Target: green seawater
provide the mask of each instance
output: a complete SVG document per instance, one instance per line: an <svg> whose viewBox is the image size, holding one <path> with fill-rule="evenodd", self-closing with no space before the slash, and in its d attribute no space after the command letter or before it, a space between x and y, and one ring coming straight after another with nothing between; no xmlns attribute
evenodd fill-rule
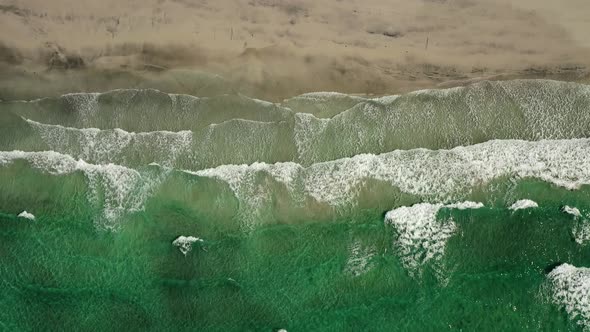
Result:
<svg viewBox="0 0 590 332"><path fill-rule="evenodd" d="M482 82L465 88L427 91L373 99L335 94L300 95L276 105L241 96L223 95L213 98L171 95L155 90L120 90L99 94L77 94L41 100L0 102L0 331L357 331L580 331L590 329L590 244L590 88L586 85L548 81ZM181 236L198 237L184 254L173 242Z"/></svg>

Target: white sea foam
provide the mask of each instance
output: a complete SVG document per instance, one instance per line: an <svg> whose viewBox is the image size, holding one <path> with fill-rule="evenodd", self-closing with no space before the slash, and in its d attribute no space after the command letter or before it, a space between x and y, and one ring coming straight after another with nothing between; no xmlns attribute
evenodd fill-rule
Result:
<svg viewBox="0 0 590 332"><path fill-rule="evenodd" d="M385 223L392 226L396 230L397 234L394 244L398 249L398 253L405 267L413 274L417 272L419 267L431 261L436 264L438 264L444 253L447 241L455 232L457 227L452 219L442 220L437 220L436 217L441 208L472 209L477 209L483 207L482 203L466 201L466 202L445 205L424 203L418 204L408 207L400 207L386 213L385 219Z"/></svg>
<svg viewBox="0 0 590 332"><path fill-rule="evenodd" d="M517 210L533 208L537 208L538 206L539 205L535 202L531 200L527 199L523 199L517 201L510 206L509 209L516 211Z"/></svg>
<svg viewBox="0 0 590 332"><path fill-rule="evenodd" d="M51 151L35 152L11 151L1 151L0 156L0 166L11 164L16 160L25 160L33 167L54 175L68 174L79 171L85 175L89 185L88 200L102 209L104 220L100 220L98 226L109 228L116 228L120 217L125 214L143 209L143 203L158 180L143 176L138 171L114 164L96 165L87 163L82 160L76 160L70 156Z"/></svg>
<svg viewBox="0 0 590 332"><path fill-rule="evenodd" d="M570 319L575 321L586 330L590 329L590 269L586 268L578 267L568 264L562 264L551 271L548 275L551 288L551 297L555 304L565 309Z"/></svg>
<svg viewBox="0 0 590 332"><path fill-rule="evenodd" d="M22 211L18 216L18 217L25 218L31 220L35 220L35 216L32 214L26 211Z"/></svg>
<svg viewBox="0 0 590 332"><path fill-rule="evenodd" d="M572 230L572 234L577 244L583 245L590 241L590 221L586 218L582 218L577 220L576 219L576 224L574 226Z"/></svg>
<svg viewBox="0 0 590 332"><path fill-rule="evenodd" d="M345 266L345 272L355 277L359 276L365 273L370 269L371 265L371 259L376 255L376 248L372 245L368 246L363 244L360 240L355 240L349 247L349 251L350 253Z"/></svg>
<svg viewBox="0 0 590 332"><path fill-rule="evenodd" d="M272 102L264 100L254 98L245 96L241 96L244 98L249 99L249 100L258 104L264 107L271 107L276 106L276 104Z"/></svg>
<svg viewBox="0 0 590 332"><path fill-rule="evenodd" d="M575 207L571 207L566 205L566 206L563 207L563 212L567 213L568 214L572 215L576 217L580 217L582 216L580 211L579 209Z"/></svg>
<svg viewBox="0 0 590 332"><path fill-rule="evenodd" d="M285 148L280 139L287 127L284 122L262 122L240 119L233 119L210 125L196 132L188 131L171 132L167 131L139 132L130 132L120 129L73 128L41 123L25 119L52 150L94 163L111 163L134 166L138 164L156 163L165 167L180 167L180 164L193 170L202 169L203 165L219 165L227 163L228 159L234 161L251 160L254 155L264 160L273 158L273 154Z"/></svg>
<svg viewBox="0 0 590 332"><path fill-rule="evenodd" d="M517 81L506 82L480 82L466 87L438 90L423 90L399 96L388 96L369 99L348 95L328 93L313 93L295 97L290 100L302 100L314 109L326 109L333 117L329 119L320 119L311 114L294 113L284 106L255 100L241 96L236 105L248 110L222 119L216 117L216 121L228 120L231 116L248 117L274 125L279 121L295 122L294 128L280 128L280 135L294 141L298 154L292 158L307 166L312 163L370 152L374 153L418 146L431 146L450 147L473 142L478 137L510 137L534 140L545 138L554 139L585 137L587 129L585 124L590 120L590 112L585 112L579 100L590 100L590 90L587 85L540 80ZM209 125L205 118L195 122L201 112L216 111L217 102L237 98L231 95L212 98L197 98L186 95L169 95L173 109L180 108L191 114L175 119L190 119L190 121L173 121L176 128L186 125L196 130ZM117 153L127 140L120 133L111 133L115 138L116 144L101 143L86 152L102 157ZM63 97L74 105L74 109L95 109L98 94L72 94ZM115 106L133 102L134 95L143 91L130 89L122 92L107 92L117 96ZM93 162L108 162L104 159L96 159L84 154L70 153L54 145L52 149ZM351 99L344 105L348 110L343 111L325 100ZM110 121L111 125L125 126L127 122L122 119ZM259 161L270 160L267 156L259 156L257 149L255 155ZM51 140L67 140L61 135L56 133ZM193 106L178 106L179 100L184 100ZM129 115L122 111L115 114L123 114L126 120ZM253 109L264 111L251 114ZM197 102L209 106L192 105ZM255 127L253 121L246 127ZM239 158L231 163L243 162ZM91 140L99 139L90 135ZM242 149L236 148L237 155ZM96 111L82 112L92 114ZM79 123L75 126L87 126Z"/></svg>
<svg viewBox="0 0 590 332"><path fill-rule="evenodd" d="M345 94L337 92L310 92L287 99L283 101L283 104L289 104L295 102L303 102L307 104L314 105L314 107L318 107L321 109L325 107L325 102L335 101L342 100L347 100L351 102L362 102L367 100L366 98L356 95Z"/></svg>
<svg viewBox="0 0 590 332"><path fill-rule="evenodd" d="M256 163L249 165L224 165L214 168L192 172L187 172L200 176L217 178L228 183L234 192L240 192L248 183L250 179L248 177L254 176L258 172L266 172L276 180L288 186L293 182L297 174L301 168L298 164L291 162L287 162L285 163L270 164L264 163Z"/></svg>
<svg viewBox="0 0 590 332"><path fill-rule="evenodd" d="M75 108L80 116L80 119L83 125L87 126L91 123L94 116L98 109L98 100L101 94L99 93L70 93L62 96L62 98Z"/></svg>
<svg viewBox="0 0 590 332"><path fill-rule="evenodd" d="M328 91L324 91L326 92L313 92L305 93L295 97L293 98L318 98L322 99L329 98L357 98L362 100L364 98L346 94L338 92Z"/></svg>
<svg viewBox="0 0 590 332"><path fill-rule="evenodd" d="M572 228L572 234L576 243L582 245L590 241L590 221L578 208L565 205L562 209L563 212L572 215L574 218Z"/></svg>
<svg viewBox="0 0 590 332"><path fill-rule="evenodd" d="M173 93L167 95L170 97L172 109L176 110L180 112L190 112L200 100L207 98L202 98L195 96L184 94L171 94ZM194 114L198 116L198 113ZM155 90L158 91L160 90Z"/></svg>
<svg viewBox="0 0 590 332"><path fill-rule="evenodd" d="M165 166L171 166L178 156L189 151L193 138L193 133L189 131L172 132L168 131L143 132L139 133L130 132L120 129L110 129L102 130L95 128L78 128L66 127L59 125L45 124L25 119L30 126L40 135L43 140L52 150L96 163L126 163L129 154L134 155L130 152L140 151L143 155L147 152L155 158L154 162L157 162Z"/></svg>
<svg viewBox="0 0 590 332"><path fill-rule="evenodd" d="M480 202L467 201L459 203L451 204L444 205L448 208L453 208L461 210L472 209L476 209L484 207L484 204Z"/></svg>
<svg viewBox="0 0 590 332"><path fill-rule="evenodd" d="M297 148L298 158L301 160L314 160L322 158L314 148L319 143L317 140L321 137L331 120L329 119L319 119L312 114L304 113L296 113L295 116L294 140Z"/></svg>
<svg viewBox="0 0 590 332"><path fill-rule="evenodd" d="M522 115L527 121L527 127L534 127L538 128L531 139L541 139L575 137L586 137L587 124L590 119L590 114L585 107L580 107L579 104L582 100L586 101L590 99L590 85L547 80L513 80L508 84L496 82L488 83L501 90L519 107Z"/></svg>
<svg viewBox="0 0 590 332"><path fill-rule="evenodd" d="M535 142L515 140L497 140L465 147L459 147L449 150L429 150L425 149L399 150L379 155L365 154L333 161L314 164L306 168L294 163L278 163L274 164L256 163L252 165L230 166L226 165L193 173L200 176L213 177L228 182L242 203L248 203L249 196L237 192L264 192L266 187L262 182L255 180L258 173L264 171L277 181L290 183L301 182L298 186L291 185L287 188L296 189L320 202L326 203L334 207L346 206L355 203L361 187L369 180L379 181L430 202L444 202L466 199L474 188L485 185L496 179L503 178L521 179L526 178L536 178L571 190L590 183L590 139L575 139L571 140L546 140Z"/></svg>
<svg viewBox="0 0 590 332"><path fill-rule="evenodd" d="M477 137L508 137L534 141L545 139L565 139L586 137L587 124L590 119L590 113L586 112L579 100L590 100L590 89L587 85L541 80L528 81L493 82L484 81L465 87L437 90L422 90L399 96L390 96L360 102L354 106L321 123L321 130L306 130L312 125L320 127L315 117L309 115L304 122L300 121L294 129L304 131L305 144L299 143L299 160L306 164L326 160L326 155L333 159L364 153L389 151L394 149L421 146L431 146L450 147L470 144ZM316 151L323 151L319 158L315 155ZM330 145L331 150L325 151L325 145Z"/></svg>
<svg viewBox="0 0 590 332"><path fill-rule="evenodd" d="M172 243L174 246L178 247L182 254L186 256L192 249L193 244L196 242L204 242L204 240L200 238L192 236L179 236L179 237L175 239Z"/></svg>
<svg viewBox="0 0 590 332"><path fill-rule="evenodd" d="M400 97L400 95L386 95L388 96L383 96L370 99L372 100L385 105L386 104L390 104Z"/></svg>
<svg viewBox="0 0 590 332"><path fill-rule="evenodd" d="M447 96L447 95L461 91L465 89L468 89L470 87L459 86L455 87L443 89L428 89L416 90L408 93L407 95L427 95L441 97Z"/></svg>
<svg viewBox="0 0 590 332"><path fill-rule="evenodd" d="M586 139L531 142L511 140L501 141L492 141L472 146L436 151L420 149L393 152L380 155L358 155L354 157L330 162L315 164L305 170L305 187L309 194L319 201L332 203L337 205L347 203L355 198L355 191L367 178L389 183L407 193L434 200L449 200L476 187L501 177L525 178L530 177L536 178L571 189L577 189L580 185L590 183L590 168L580 166L590 163L590 141Z"/></svg>
<svg viewBox="0 0 590 332"><path fill-rule="evenodd" d="M236 197L242 204L240 204L240 216L246 229L251 230L259 220L261 211L270 198L271 192L269 188L258 184L257 175L261 172L266 173L276 181L283 184L292 192L294 191L293 184L294 180L298 177L298 173L301 169L299 165L291 162L291 163L270 164L262 163L255 163L251 165L224 165L214 168L194 172L190 171L185 172L203 177L215 178L228 184Z"/></svg>

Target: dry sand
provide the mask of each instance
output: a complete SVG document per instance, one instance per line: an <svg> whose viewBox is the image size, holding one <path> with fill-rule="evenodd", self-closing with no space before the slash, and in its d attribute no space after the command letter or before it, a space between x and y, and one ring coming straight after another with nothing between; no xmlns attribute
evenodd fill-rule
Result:
<svg viewBox="0 0 590 332"><path fill-rule="evenodd" d="M336 91L352 93L391 94L422 88L463 84L483 78L500 79L523 77L587 81L590 61L590 0L555 1L551 0L258 0L22 0L16 1L0 0L0 98L27 98L77 91L98 91L126 87L156 87L167 91L204 95L233 91L260 98L276 100L308 91Z"/></svg>

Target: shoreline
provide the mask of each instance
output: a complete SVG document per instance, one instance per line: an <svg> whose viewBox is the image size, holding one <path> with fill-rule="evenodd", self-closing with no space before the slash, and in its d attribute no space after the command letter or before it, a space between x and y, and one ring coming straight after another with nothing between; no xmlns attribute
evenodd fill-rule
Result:
<svg viewBox="0 0 590 332"><path fill-rule="evenodd" d="M552 68L545 67L537 68L529 68L517 71L478 76L466 73L445 79L431 78L398 77L383 83L377 87L362 90L362 84L308 84L306 89L305 78L296 82L285 80L291 84L286 85L276 80L270 80L266 83L238 80L232 77L227 78L218 73L208 73L199 69L186 69L180 68L157 71L143 70L88 68L51 70L20 68L0 69L3 74L0 78L0 100L28 100L47 97L56 97L67 93L104 92L119 89L155 89L168 93L193 95L199 97L210 97L226 94L239 94L273 102L278 102L301 94L328 91L361 96L381 96L401 94L424 89L443 89L469 85L483 81L501 81L521 79L543 79L590 84L590 68L580 67L557 66Z"/></svg>

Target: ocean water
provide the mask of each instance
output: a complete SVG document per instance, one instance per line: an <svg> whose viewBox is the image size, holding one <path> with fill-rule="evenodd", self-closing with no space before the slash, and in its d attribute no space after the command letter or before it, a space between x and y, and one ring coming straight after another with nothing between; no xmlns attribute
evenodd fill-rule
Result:
<svg viewBox="0 0 590 332"><path fill-rule="evenodd" d="M403 95L372 98L334 93L308 93L275 104L235 94L202 98L147 89L74 94L36 100L0 102L0 331L281 331L590 331L590 86L546 80L517 80L500 82L483 82L461 88L419 91Z"/></svg>

